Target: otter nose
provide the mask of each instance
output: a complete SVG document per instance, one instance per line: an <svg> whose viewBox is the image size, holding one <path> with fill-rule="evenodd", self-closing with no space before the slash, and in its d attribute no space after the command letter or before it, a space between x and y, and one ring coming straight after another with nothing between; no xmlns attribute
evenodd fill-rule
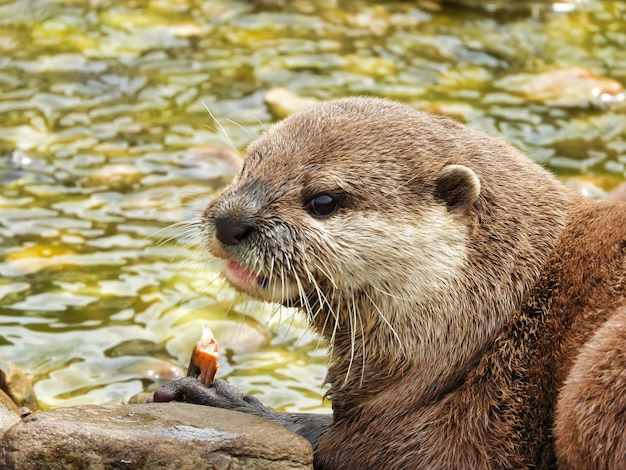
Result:
<svg viewBox="0 0 626 470"><path fill-rule="evenodd" d="M229 218L215 218L216 238L224 244L232 246L236 245L248 236L251 232L251 226L236 222Z"/></svg>

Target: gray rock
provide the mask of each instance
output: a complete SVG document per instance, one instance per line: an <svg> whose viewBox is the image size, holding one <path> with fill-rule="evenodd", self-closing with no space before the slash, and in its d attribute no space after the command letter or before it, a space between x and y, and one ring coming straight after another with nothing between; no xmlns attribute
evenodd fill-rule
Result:
<svg viewBox="0 0 626 470"><path fill-rule="evenodd" d="M131 405L78 406L34 413L12 427L0 438L0 469L65 469L69 468L110 469L300 469L312 469L312 448L308 441L278 425L254 416L226 410L182 403L150 403Z"/></svg>

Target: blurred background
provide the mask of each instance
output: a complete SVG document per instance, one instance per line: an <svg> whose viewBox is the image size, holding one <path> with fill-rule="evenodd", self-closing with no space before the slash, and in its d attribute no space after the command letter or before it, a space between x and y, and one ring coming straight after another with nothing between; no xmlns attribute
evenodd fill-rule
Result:
<svg viewBox="0 0 626 470"><path fill-rule="evenodd" d="M386 97L449 116L508 141L557 173L564 182L593 197L602 197L626 179L626 3L621 0L528 3L505 0L490 2L387 1L85 0L0 0L0 359L16 363L31 375L39 398L46 407L122 400L183 374L203 324L209 323L223 349L219 376L280 410L312 410L324 407L325 348L298 317L237 295L216 276L194 225L203 206L236 172L240 161L237 153L272 123L314 100L350 95Z"/></svg>

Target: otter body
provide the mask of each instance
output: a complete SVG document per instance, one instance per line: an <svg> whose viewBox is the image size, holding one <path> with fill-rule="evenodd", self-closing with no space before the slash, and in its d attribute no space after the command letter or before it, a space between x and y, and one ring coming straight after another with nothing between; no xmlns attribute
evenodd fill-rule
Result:
<svg viewBox="0 0 626 470"><path fill-rule="evenodd" d="M263 300L300 308L330 345L329 392L333 405L333 416L277 413L221 382L207 390L191 378L169 384L155 394L155 400L186 399L266 416L307 437L315 447L315 468L460 468L567 468L626 468L626 304L624 282L626 275L626 204L620 201L593 202L569 191L548 172L504 142L446 119L381 99L353 98L325 102L289 117L252 143L242 172L203 213L203 232L212 254L225 260L224 275L235 288Z"/></svg>

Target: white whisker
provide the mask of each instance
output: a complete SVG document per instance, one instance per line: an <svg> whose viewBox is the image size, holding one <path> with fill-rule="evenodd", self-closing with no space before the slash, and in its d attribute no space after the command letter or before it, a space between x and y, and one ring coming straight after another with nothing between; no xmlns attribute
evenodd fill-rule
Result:
<svg viewBox="0 0 626 470"><path fill-rule="evenodd" d="M370 302L380 317L390 330L393 334L397 341L400 348L403 349L403 344L398 334L389 321L382 312L380 308L376 304L372 298L370 297L368 293L364 291L365 296Z"/></svg>
<svg viewBox="0 0 626 470"><path fill-rule="evenodd" d="M222 124L216 118L208 106L205 102L201 102L202 106L206 109L212 119L215 121L219 128L220 132L227 142L231 149L237 152L239 152L238 148L236 147L234 143L229 136Z"/></svg>

